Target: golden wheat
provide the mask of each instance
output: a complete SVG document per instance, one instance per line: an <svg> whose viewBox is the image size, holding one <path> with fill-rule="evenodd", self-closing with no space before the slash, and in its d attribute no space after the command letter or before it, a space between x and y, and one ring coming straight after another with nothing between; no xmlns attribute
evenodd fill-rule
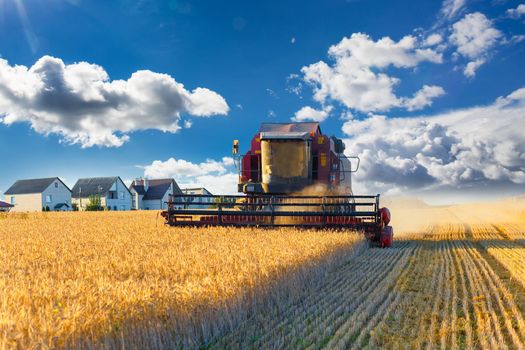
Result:
<svg viewBox="0 0 525 350"><path fill-rule="evenodd" d="M154 344L160 336L147 333L152 326L174 345L193 346L215 332L246 317L246 305L269 301L263 299L269 289L281 279L297 283L307 282L287 278L288 273L302 269L315 268L323 258L340 250L348 254L350 247L361 241L361 236L353 233L313 231L212 228L165 228L155 213L142 212L114 213L87 213L52 213L9 215L0 217L0 348L36 348L88 346L113 347L125 337L124 345L137 348Z"/></svg>

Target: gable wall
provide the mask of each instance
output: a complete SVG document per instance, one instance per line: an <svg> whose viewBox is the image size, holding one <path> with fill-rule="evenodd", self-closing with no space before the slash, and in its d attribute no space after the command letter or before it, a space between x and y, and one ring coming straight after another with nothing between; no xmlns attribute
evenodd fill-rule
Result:
<svg viewBox="0 0 525 350"><path fill-rule="evenodd" d="M71 210L72 204L71 192L69 190L62 182L57 179L51 184L46 189L42 194L42 207L49 206L50 210L54 211L54 206L60 203L66 203L70 207L66 210ZM51 197L51 202L47 203L46 198L49 194ZM57 184L57 187L54 185Z"/></svg>
<svg viewBox="0 0 525 350"><path fill-rule="evenodd" d="M131 195L126 185L118 178L116 182L112 185L111 190L117 192L117 199L110 199L108 192L101 200L103 207L110 207L110 210L117 210L131 210L132 200ZM121 191L123 194L123 199L120 198Z"/></svg>

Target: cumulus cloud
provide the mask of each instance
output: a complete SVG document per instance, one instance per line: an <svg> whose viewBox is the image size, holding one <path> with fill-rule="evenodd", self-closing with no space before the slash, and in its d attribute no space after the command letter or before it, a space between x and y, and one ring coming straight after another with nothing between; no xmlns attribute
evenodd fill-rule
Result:
<svg viewBox="0 0 525 350"><path fill-rule="evenodd" d="M521 4L516 7L517 8L512 9L508 9L506 12L508 16L515 19L519 18L523 15L525 14L525 4Z"/></svg>
<svg viewBox="0 0 525 350"><path fill-rule="evenodd" d="M219 161L209 159L200 163L195 163L181 159L171 158L165 161L155 160L149 165L144 166L144 176L148 178L175 178L180 187L204 187L215 194L233 194L237 192L238 175L231 171L234 164L233 158L229 157L224 157Z"/></svg>
<svg viewBox="0 0 525 350"><path fill-rule="evenodd" d="M349 38L345 37L340 42L329 49L329 56L334 61L333 65L321 61L302 68L305 81L314 86L314 100L324 104L330 99L340 102L348 108L363 112L386 111L394 107L418 109L419 105L412 103L410 98L396 96L394 89L399 83L400 79L386 75L385 70L390 67L401 68L413 68L422 62L442 63L442 54L430 48L423 48L424 43L418 41L416 37L409 35L396 42L389 37L385 37L375 41L365 34L361 33L355 33Z"/></svg>
<svg viewBox="0 0 525 350"><path fill-rule="evenodd" d="M225 157L220 161L210 160L206 160L206 162L198 163L194 163L181 159L171 158L165 161L155 160L151 164L144 167L144 174L146 177L153 178L178 177L180 176L185 177L190 177L204 175L212 173L225 174L227 166L231 166L234 160L230 157Z"/></svg>
<svg viewBox="0 0 525 350"><path fill-rule="evenodd" d="M294 121L300 122L304 121L308 121L323 122L329 115L332 110L332 106L328 106L321 110L317 110L309 106L305 106L295 113L295 116L291 119Z"/></svg>
<svg viewBox="0 0 525 350"><path fill-rule="evenodd" d="M443 189L493 188L497 189L501 186L511 186L524 188L525 182L525 137L523 133L525 129L525 87L498 99L491 105L458 110L433 116L422 116L410 118L389 118L379 115L372 115L364 120L349 119L343 126L343 131L348 137L345 141L348 155L357 155L361 157L361 170L356 174L357 192L388 192L392 193L426 191L438 192Z"/></svg>
<svg viewBox="0 0 525 350"><path fill-rule="evenodd" d="M477 69L485 62L490 53L490 49L496 45L498 40L502 37L502 33L494 27L492 21L487 18L483 13L475 12L467 15L452 26L452 33L449 38L450 42L456 46L456 52L470 60L464 70L464 74L470 77L474 76Z"/></svg>
<svg viewBox="0 0 525 350"><path fill-rule="evenodd" d="M224 98L215 92L208 89L199 87L191 91L187 90L171 76L144 70L134 72L128 80L111 80L103 67L85 62L66 64L60 59L49 56L43 56L30 68L19 65L10 65L5 59L0 59L0 122L8 125L19 122L28 122L35 131L44 134L58 134L65 142L86 147L99 146L118 147L129 140L129 133L137 130L154 129L174 133L180 129L181 114L203 117L228 114L229 108Z"/></svg>

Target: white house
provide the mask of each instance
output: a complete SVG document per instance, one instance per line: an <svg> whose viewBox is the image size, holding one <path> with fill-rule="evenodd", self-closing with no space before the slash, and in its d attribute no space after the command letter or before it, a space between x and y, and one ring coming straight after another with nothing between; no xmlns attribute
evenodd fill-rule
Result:
<svg viewBox="0 0 525 350"><path fill-rule="evenodd" d="M212 207L214 204L214 199L211 197L194 198L190 196L184 198L184 195L213 195L206 188L200 187L202 188L187 188L181 189L183 196L183 201L188 202L188 204L184 206L187 208L196 209L204 209ZM192 205L191 202L210 203L206 205L201 204L199 205Z"/></svg>
<svg viewBox="0 0 525 350"><path fill-rule="evenodd" d="M85 178L78 180L72 190L73 203L77 205L80 210L85 210L87 206L90 202L90 198L99 197L102 207L108 210L131 210L132 201L132 197L131 193L120 177L107 177Z"/></svg>
<svg viewBox="0 0 525 350"><path fill-rule="evenodd" d="M167 202L169 198L169 195L173 195L182 194L181 190L174 179L170 178L166 179L135 179L129 188L132 195L132 208L136 210L160 210L167 209Z"/></svg>
<svg viewBox="0 0 525 350"><path fill-rule="evenodd" d="M39 211L67 211L71 210L71 190L57 177L36 179L17 180L5 193L6 200L14 206L11 211L16 212Z"/></svg>

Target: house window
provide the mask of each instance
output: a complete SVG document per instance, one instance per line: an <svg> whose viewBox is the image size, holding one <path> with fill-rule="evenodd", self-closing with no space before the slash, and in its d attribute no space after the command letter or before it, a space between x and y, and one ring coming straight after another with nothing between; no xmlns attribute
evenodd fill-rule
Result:
<svg viewBox="0 0 525 350"><path fill-rule="evenodd" d="M15 196L11 196L10 201L12 205L16 204L16 197Z"/></svg>
<svg viewBox="0 0 525 350"><path fill-rule="evenodd" d="M58 188L58 182L55 182L54 186L55 184L55 188Z"/></svg>
<svg viewBox="0 0 525 350"><path fill-rule="evenodd" d="M120 196L119 196L122 201L124 198L124 193L122 190L120 193Z"/></svg>
<svg viewBox="0 0 525 350"><path fill-rule="evenodd" d="M52 201L52 195L46 195L46 203L51 203Z"/></svg>

